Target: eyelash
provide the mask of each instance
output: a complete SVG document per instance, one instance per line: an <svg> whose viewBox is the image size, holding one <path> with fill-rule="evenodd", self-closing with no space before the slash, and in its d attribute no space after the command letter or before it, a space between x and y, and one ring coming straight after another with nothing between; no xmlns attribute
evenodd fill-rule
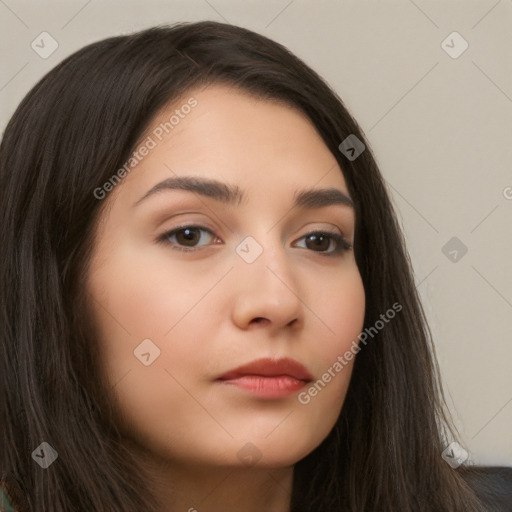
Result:
<svg viewBox="0 0 512 512"><path fill-rule="evenodd" d="M309 232L302 236L299 241L312 235L317 235L330 237L336 244L336 248L330 252L310 250L323 256L331 257L340 256L345 252L352 249L352 245L340 234L326 230L318 230ZM193 252L199 250L199 247L193 247L187 248L177 245L176 243L169 240L170 237L186 229L197 229L208 233L213 236L215 236L211 230L201 225L190 224L177 227L164 233L156 239L157 243L171 246L173 250L178 250L184 252Z"/></svg>

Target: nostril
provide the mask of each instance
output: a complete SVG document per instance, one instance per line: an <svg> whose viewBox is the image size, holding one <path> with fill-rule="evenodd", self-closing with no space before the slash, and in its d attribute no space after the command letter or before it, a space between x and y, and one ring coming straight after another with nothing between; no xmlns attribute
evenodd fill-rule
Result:
<svg viewBox="0 0 512 512"><path fill-rule="evenodd" d="M251 323L258 324L263 324L267 322L269 322L269 320L263 317L257 317L253 319Z"/></svg>

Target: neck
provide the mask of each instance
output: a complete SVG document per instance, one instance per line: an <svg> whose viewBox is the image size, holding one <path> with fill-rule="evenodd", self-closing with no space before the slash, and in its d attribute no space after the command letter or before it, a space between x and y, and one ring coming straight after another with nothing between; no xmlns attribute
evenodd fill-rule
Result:
<svg viewBox="0 0 512 512"><path fill-rule="evenodd" d="M290 512L293 476L293 466L281 468L266 468L239 466L233 467L217 466L211 467L177 464L167 461L150 461L146 459L144 466L151 489L161 504L162 512L176 511L191 512L229 512L233 511L256 512Z"/></svg>

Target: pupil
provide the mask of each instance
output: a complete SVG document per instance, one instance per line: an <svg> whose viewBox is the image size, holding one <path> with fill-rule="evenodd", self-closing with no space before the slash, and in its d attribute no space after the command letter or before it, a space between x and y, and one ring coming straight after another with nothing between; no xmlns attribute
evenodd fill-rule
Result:
<svg viewBox="0 0 512 512"><path fill-rule="evenodd" d="M326 237L322 235L311 235L307 238L306 243L309 249L310 248L314 248L327 249L329 248L329 239ZM313 242L312 247L308 244L309 241Z"/></svg>
<svg viewBox="0 0 512 512"><path fill-rule="evenodd" d="M197 230L195 229L186 228L177 233L177 238L180 243L182 243L182 241L180 241L180 237L183 239L184 245L191 245L193 246L198 241L194 239L197 238Z"/></svg>

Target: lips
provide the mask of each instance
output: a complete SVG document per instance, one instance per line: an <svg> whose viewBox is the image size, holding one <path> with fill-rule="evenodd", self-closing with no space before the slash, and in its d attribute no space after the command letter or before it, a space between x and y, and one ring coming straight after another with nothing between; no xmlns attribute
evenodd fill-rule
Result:
<svg viewBox="0 0 512 512"><path fill-rule="evenodd" d="M303 365L292 359L288 358L275 359L265 358L261 358L227 372L219 377L218 380L234 380L249 376L257 376L266 378L289 377L298 381L309 382L313 380L313 377Z"/></svg>

